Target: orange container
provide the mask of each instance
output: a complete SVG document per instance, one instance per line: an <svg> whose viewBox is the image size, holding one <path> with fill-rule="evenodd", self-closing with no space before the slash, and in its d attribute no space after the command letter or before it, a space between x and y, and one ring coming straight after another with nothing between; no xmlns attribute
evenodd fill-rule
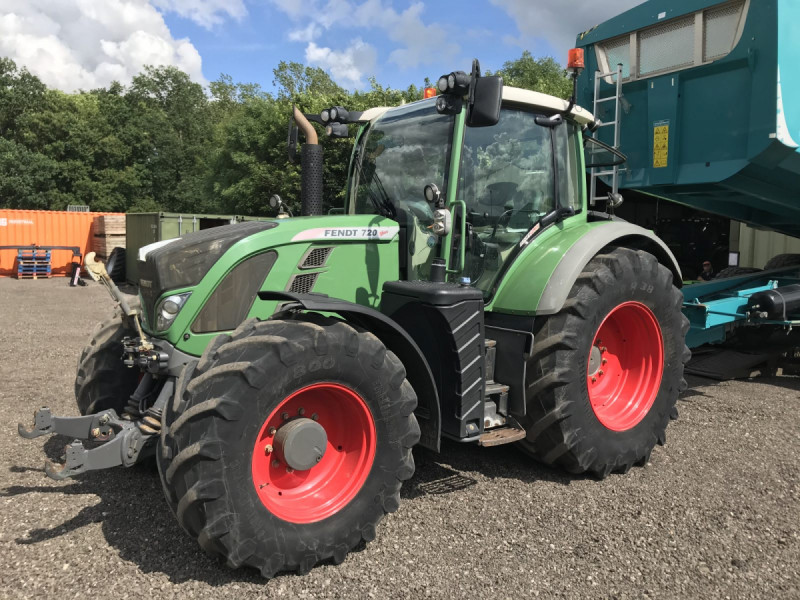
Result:
<svg viewBox="0 0 800 600"><path fill-rule="evenodd" d="M91 250L93 220L99 216L120 213L45 211L0 209L0 246L75 246L79 248L82 256ZM70 273L73 252L69 250L52 250L51 255L52 274L64 276ZM0 250L0 277L16 275L17 250Z"/></svg>

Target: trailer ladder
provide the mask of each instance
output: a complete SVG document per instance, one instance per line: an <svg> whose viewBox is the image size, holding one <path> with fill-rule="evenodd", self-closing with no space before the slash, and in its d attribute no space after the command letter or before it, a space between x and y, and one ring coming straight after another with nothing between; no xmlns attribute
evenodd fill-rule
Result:
<svg viewBox="0 0 800 600"><path fill-rule="evenodd" d="M595 72L594 84L593 114L597 116L599 107L602 103L615 101L614 120L610 122L600 122L592 137L598 138L600 128L613 126L613 148L619 151L620 143L620 108L622 93L622 64L618 64L616 70L607 73ZM614 196L618 193L620 165L616 165L610 168L602 170L597 167L592 167L590 171L590 192L589 197L590 205L594 207L597 201L606 201L610 198L596 196L597 179L601 177L612 176L611 192ZM610 78L615 85L615 94L607 97L600 97L600 81L604 78Z"/></svg>

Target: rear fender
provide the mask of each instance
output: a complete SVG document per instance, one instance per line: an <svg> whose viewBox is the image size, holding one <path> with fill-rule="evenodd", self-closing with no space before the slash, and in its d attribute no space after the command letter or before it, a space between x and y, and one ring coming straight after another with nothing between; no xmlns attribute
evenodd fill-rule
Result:
<svg viewBox="0 0 800 600"><path fill-rule="evenodd" d="M579 238L563 256L550 277L540 298L536 311L536 315L548 315L557 313L561 310L575 281L592 258L610 246L644 250L654 255L658 261L672 272L674 285L680 288L682 284L682 275L676 259L665 243L651 231L630 223L615 220L591 229L590 233Z"/></svg>

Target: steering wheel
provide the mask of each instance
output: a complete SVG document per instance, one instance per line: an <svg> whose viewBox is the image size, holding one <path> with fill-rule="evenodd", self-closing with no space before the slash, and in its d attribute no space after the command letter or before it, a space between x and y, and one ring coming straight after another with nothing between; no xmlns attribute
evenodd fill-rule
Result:
<svg viewBox="0 0 800 600"><path fill-rule="evenodd" d="M493 241L495 240L498 228L505 217L505 224L502 226L507 228L507 227L513 213L514 213L515 209L506 209L499 217L493 226L491 235L488 241Z"/></svg>

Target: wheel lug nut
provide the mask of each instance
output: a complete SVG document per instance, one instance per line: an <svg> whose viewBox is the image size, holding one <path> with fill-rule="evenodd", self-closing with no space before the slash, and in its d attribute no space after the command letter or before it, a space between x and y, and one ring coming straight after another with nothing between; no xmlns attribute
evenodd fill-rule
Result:
<svg viewBox="0 0 800 600"><path fill-rule="evenodd" d="M605 353L607 350L608 349L604 346L600 347L600 353Z"/></svg>
<svg viewBox="0 0 800 600"><path fill-rule="evenodd" d="M602 359L601 364L605 365L608 362L606 358Z"/></svg>
<svg viewBox="0 0 800 600"><path fill-rule="evenodd" d="M265 448L265 453L268 454L272 453L273 451L273 447L271 444L267 444Z"/></svg>
<svg viewBox="0 0 800 600"><path fill-rule="evenodd" d="M311 420L317 421L318 419L319 418L317 413L313 413L311 418L313 419Z"/></svg>
<svg viewBox="0 0 800 600"><path fill-rule="evenodd" d="M294 469L290 467L287 467L286 470L287 473L293 473Z"/></svg>
<svg viewBox="0 0 800 600"><path fill-rule="evenodd" d="M601 368L598 372L599 377L600 376L604 375L604 372Z"/></svg>
<svg viewBox="0 0 800 600"><path fill-rule="evenodd" d="M276 468L280 466L280 461L276 460L273 460L271 464L272 464L272 467Z"/></svg>
<svg viewBox="0 0 800 600"><path fill-rule="evenodd" d="M289 413L287 412L283 412L281 416L284 421L288 420L289 418Z"/></svg>
<svg viewBox="0 0 800 600"><path fill-rule="evenodd" d="M303 416L305 413L305 409L301 407L300 407L298 411L298 415L301 416Z"/></svg>
<svg viewBox="0 0 800 600"><path fill-rule="evenodd" d="M594 376L592 376L591 379L592 383L595 383L597 380L598 379Z"/></svg>
<svg viewBox="0 0 800 600"><path fill-rule="evenodd" d="M278 430L274 427L270 427L268 430L268 432L270 436L274 436L277 431Z"/></svg>

